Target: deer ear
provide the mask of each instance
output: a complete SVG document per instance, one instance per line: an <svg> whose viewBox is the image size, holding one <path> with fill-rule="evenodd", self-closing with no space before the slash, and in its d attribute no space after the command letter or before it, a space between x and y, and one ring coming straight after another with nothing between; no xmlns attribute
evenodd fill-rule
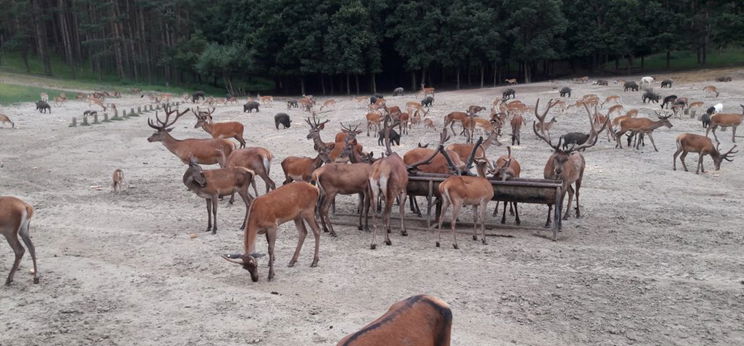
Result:
<svg viewBox="0 0 744 346"><path fill-rule="evenodd" d="M165 130L165 131L170 133L173 129L174 128L169 128Z"/></svg>

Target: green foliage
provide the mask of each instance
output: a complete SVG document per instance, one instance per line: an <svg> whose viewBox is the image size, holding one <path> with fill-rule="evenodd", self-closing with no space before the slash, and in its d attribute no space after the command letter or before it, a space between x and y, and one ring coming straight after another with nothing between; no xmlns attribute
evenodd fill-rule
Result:
<svg viewBox="0 0 744 346"><path fill-rule="evenodd" d="M15 103L28 102L35 102L40 100L40 93L46 93L49 95L49 99L52 100L64 91L59 90L26 86L10 84L4 84L4 83L0 85L0 105L7 105ZM67 92L68 97L71 95Z"/></svg>

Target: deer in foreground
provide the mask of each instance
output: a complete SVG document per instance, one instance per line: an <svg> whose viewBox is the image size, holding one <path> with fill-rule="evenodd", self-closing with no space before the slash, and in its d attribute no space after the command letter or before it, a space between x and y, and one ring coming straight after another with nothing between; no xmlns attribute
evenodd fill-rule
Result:
<svg viewBox="0 0 744 346"><path fill-rule="evenodd" d="M658 151L651 133L656 129L665 126L668 128L674 127L668 119L674 114L671 114L664 116L657 112L656 113L659 120L655 121L647 118L631 118L625 119L619 122L619 129L615 135L617 143L616 147L622 148L621 137L624 134L628 132L633 132L637 134L642 134L649 137L656 152ZM636 149L638 149L638 144L636 144Z"/></svg>
<svg viewBox="0 0 744 346"><path fill-rule="evenodd" d="M742 108L742 114L723 113L717 113L710 116L710 120L706 130L706 138L711 130L717 143L721 143L718 139L716 134L716 130L720 127L722 131L729 127L732 127L732 142L735 142L736 132L736 128L741 124L744 119L744 105L740 105Z"/></svg>
<svg viewBox="0 0 744 346"><path fill-rule="evenodd" d="M473 235L473 240L477 240L477 229L478 219L480 219L481 226L482 244L487 244L485 233L485 226L486 208L489 201L493 198L494 192L491 183L483 176L459 176L455 175L447 178L439 184L438 189L443 201L441 213L438 224L438 236L436 246L440 248L441 234L441 229L445 214L450 205L452 206L451 225L451 231L453 238L453 248L458 249L456 237L456 223L462 206L473 206L474 210ZM485 164L488 160L479 160L479 164ZM478 171L482 172L483 168Z"/></svg>
<svg viewBox="0 0 744 346"><path fill-rule="evenodd" d="M384 238L385 245L392 245L389 237L390 227L390 216L393 204L398 197L399 201L399 209L401 224L401 235L407 236L407 232L405 228L405 210L406 188L408 181L408 173L406 165L401 157L390 149L390 131L399 123L389 124L391 115L386 115L383 126L385 140L386 156L379 159L372 164L368 179L371 192L370 197L370 201L377 201L377 197L381 195L385 203L382 218ZM373 208L373 224L372 241L370 246L371 250L376 248L376 234L379 228L376 223L377 208Z"/></svg>
<svg viewBox="0 0 744 346"><path fill-rule="evenodd" d="M180 159L185 164L189 164L192 160L199 164L204 164L208 165L217 164L224 168L226 158L231 154L234 149L234 144L224 139L186 139L182 140L176 139L170 134L176 121L182 116L187 113L189 109L180 112L177 110L171 110L168 106L164 106L166 116L164 121L161 121L156 111L155 117L157 124L148 119L148 125L157 131L147 138L148 142L162 142L165 147ZM174 119L169 119L172 114L176 115Z"/></svg>
<svg viewBox="0 0 744 346"><path fill-rule="evenodd" d="M517 160L512 157L511 147L507 147L508 154L499 157L494 164L493 173L494 178L501 181L504 181L515 178L519 178L521 171L521 166ZM518 226L521 222L519 216L517 204L516 202L504 202L504 208L502 216L501 223L505 224L506 207L508 203L510 210L510 214L515 216L515 222ZM498 200L496 206L493 212L493 216L496 216L498 212L499 201Z"/></svg>
<svg viewBox="0 0 744 346"><path fill-rule="evenodd" d="M688 171L685 162L685 158L689 152L694 152L699 154L696 173L698 175L701 171L705 173L703 165L703 159L705 155L710 155L714 163L715 170L720 170L720 166L723 160L731 162L734 155L739 151L733 151L738 146L734 145L727 153L721 153L719 145L714 147L711 139L705 136L687 133L684 133L677 136L676 140L677 150L673 156L673 170L676 170L676 163L677 157L681 152L680 160L685 171Z"/></svg>
<svg viewBox="0 0 744 346"><path fill-rule="evenodd" d="M253 179L254 173L248 169L240 167L220 168L221 169L204 170L196 163L192 161L189 166L183 177L183 182L186 187L200 197L205 198L208 215L208 226L205 232L211 232L216 235L217 227L217 215L218 201L220 197L232 194L236 192L241 196L246 206L246 214L251 198L248 189ZM214 223L211 222L214 216Z"/></svg>
<svg viewBox="0 0 744 346"><path fill-rule="evenodd" d="M117 169L113 172L112 179L112 189L114 193L118 193L120 192L123 185L124 178L122 169Z"/></svg>
<svg viewBox="0 0 744 346"><path fill-rule="evenodd" d="M225 165L225 167L242 167L247 169L253 171L255 175L261 177L265 183L266 191L267 192L276 188L276 184L270 177L271 161L274 159L272 153L267 149L260 147L251 147L247 148L234 150L227 158ZM255 195L259 195L254 178L251 182L253 187ZM233 195L229 203L232 203L234 199Z"/></svg>
<svg viewBox="0 0 744 346"><path fill-rule="evenodd" d="M243 137L244 127L240 122L234 122L236 121L214 123L212 115L215 109L215 107L206 112L191 111L196 116L197 121L193 128L198 128L200 127L208 133L214 138L235 138L240 144L240 148L245 148L246 143Z"/></svg>
<svg viewBox="0 0 744 346"><path fill-rule="evenodd" d="M298 243L293 256L288 266L293 267L297 261L307 233L306 222L312 230L315 239L314 256L310 267L316 267L319 260L319 252L320 230L316 220L315 213L319 192L318 188L305 182L295 182L281 187L254 199L250 204L244 224L244 252L240 254L223 255L222 257L229 262L240 265L250 273L251 279L254 283L259 280L257 260L258 256L255 252L256 239L258 234L266 234L268 246L269 264L268 280L271 281L274 277L274 251L278 227L283 223L293 220L299 233Z"/></svg>
<svg viewBox="0 0 744 346"><path fill-rule="evenodd" d="M16 127L15 126L13 121L11 121L9 117L3 114L0 114L0 123L3 123L3 127L5 123L10 123L12 128Z"/></svg>
<svg viewBox="0 0 744 346"><path fill-rule="evenodd" d="M13 281L13 277L19 266L25 250L19 239L23 241L31 256L33 263L34 284L38 284L39 280L36 259L35 248L30 238L29 230L29 226L34 210L32 206L18 198L10 196L0 196L0 232L6 239L13 250L16 257L9 274L4 285L9 286Z"/></svg>
<svg viewBox="0 0 744 346"><path fill-rule="evenodd" d="M561 195L559 199L561 206L567 192L568 200L567 208L563 217L564 221L568 219L574 192L576 195L576 217L580 218L580 211L579 194L585 166L585 161L583 155L578 151L594 146L597 141L598 133L602 131L607 125L606 121L598 131L596 128L589 108L585 104L585 109L587 113L591 130L588 138L583 144L571 146L568 150L561 149L560 144L553 145L550 139L538 131L535 121L533 124L533 131L538 138L542 140L552 148L554 152L549 158L544 168L544 179L562 180ZM553 205L549 204L547 220L544 227L549 227L551 223L551 213ZM555 240L555 232L552 240Z"/></svg>
<svg viewBox="0 0 744 346"><path fill-rule="evenodd" d="M443 301L433 296L417 295L398 302L392 305L385 314L363 327L358 331L347 336L338 342L337 346L399 345L423 346L427 345L446 346L450 345L452 319L452 313L448 305Z"/></svg>

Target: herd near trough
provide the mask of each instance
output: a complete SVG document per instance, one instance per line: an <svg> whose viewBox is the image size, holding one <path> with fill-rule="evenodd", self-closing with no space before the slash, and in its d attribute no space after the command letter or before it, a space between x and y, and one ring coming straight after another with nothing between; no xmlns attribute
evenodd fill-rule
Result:
<svg viewBox="0 0 744 346"><path fill-rule="evenodd" d="M706 134L684 133L677 136L673 164L675 170L678 156L686 171L685 157L689 152L698 153L697 172L704 172L703 157L710 154L717 171L723 161L732 161L736 146L722 152L716 130L732 127L732 143L744 113L723 113L721 103L706 107L706 103L675 95L663 97L653 91L654 77L643 77L639 84L634 81L616 81L627 93L643 88L642 101L661 103L655 119L638 117L639 109L625 109L618 94L603 99L594 94L585 95L574 102L568 102L573 90L566 85L540 111L540 99L531 107L516 99L516 89L508 88L492 102L489 116L478 116L487 108L475 104L464 111L455 111L445 115L437 149L420 146L401 155L390 149L416 125L436 131L436 123L428 113L434 105L434 89L421 87L422 100L407 102L403 110L380 95L356 99L361 103L367 103L366 132L378 136L385 149L384 155L376 158L372 152L366 152L356 137L364 131L344 123L332 142L322 141L321 134L330 120L321 121L318 116L336 103L327 99L320 107L312 95L287 101L287 109L300 108L307 112L308 140L312 140L317 157L287 157L280 163L286 179L279 188L270 177L272 153L265 148L247 147L241 122L214 122L215 103L238 103L237 97L213 98L199 92L183 96L184 101L209 105L205 110L199 108L173 109L170 94L140 94L162 107L164 118L148 119L148 124L155 132L146 139L150 142L159 142L188 166L182 178L184 185L207 202L207 232L217 233L217 211L220 198L237 193L245 203L246 211L241 228L244 232L243 252L223 256L224 260L243 266L254 282L259 280L256 241L258 234L265 234L268 243L269 281L274 277L274 252L278 226L293 220L299 233L298 244L288 266L296 265L309 226L314 236L314 252L311 267L318 266L321 227L332 236L337 236L328 213L337 195L359 195L359 229L368 229L368 214L372 207L371 250L376 248L378 235L390 246L391 214L395 202L399 205L401 235L407 235L405 219L406 197L410 200L411 211L420 215L416 195L408 193L409 176L438 173L447 177L437 187L437 221L440 232L447 210L453 210L450 221L453 247L457 249L456 224L461 207L474 207L473 239L477 240L477 222L481 227L481 242L486 245L485 223L487 203L495 196L489 179L506 181L520 177L521 165L511 152L494 160L487 159L487 148L501 144L502 128L511 127L511 145L519 145L526 114L533 111L532 133L554 151L544 166L544 178L561 182L561 205L565 194L569 197L563 220L569 218L572 202L576 198L575 215L580 216L579 195L586 163L582 152L595 145L602 132L621 149L623 140L636 149L644 145L646 136L657 151L652 132L661 127L672 128L671 117L698 116ZM452 315L447 304L433 296L414 296L393 305L387 313L358 332L342 339L340 346L398 340L406 337L408 326L427 326L412 344L426 344L430 339L448 346ZM19 198L0 196L0 230L13 249L16 257L5 285L11 283L25 251L21 241L25 244L33 261L34 284L39 282L35 249L28 233L33 207ZM589 123L589 132L572 132L561 135L555 144L550 131L556 119L546 120L551 111L563 113L571 108L584 109ZM194 126L212 134L210 139L177 139L171 133L176 122L190 112L198 120ZM106 99L120 95L101 92L75 97L107 109ZM243 112L259 111L260 105L274 102L270 95L247 100ZM287 113L275 115L275 128L290 128L292 120ZM124 177L122 170L116 170L112 176L114 192L120 192ZM519 225L518 203L505 201L501 223L505 221L507 204ZM52 111L47 96L43 94L36 106L41 113ZM255 179L256 175L265 182L267 192L259 197ZM703 90L716 99L721 93L711 84ZM453 136L464 136L464 143L445 144ZM546 227L550 225L552 204L548 204ZM672 80L663 80L660 88L672 88ZM611 88L609 81L597 80L595 84ZM0 122L14 124L7 116L0 114ZM218 169L203 169L201 165L220 165ZM59 104L67 100L61 94L55 101ZM393 92L396 97L403 94L402 87ZM442 244L439 233L435 246ZM460 124L460 132L455 131L454 124ZM381 226L376 223L381 212ZM248 191L252 185L255 197ZM587 77L576 82L588 82Z"/></svg>

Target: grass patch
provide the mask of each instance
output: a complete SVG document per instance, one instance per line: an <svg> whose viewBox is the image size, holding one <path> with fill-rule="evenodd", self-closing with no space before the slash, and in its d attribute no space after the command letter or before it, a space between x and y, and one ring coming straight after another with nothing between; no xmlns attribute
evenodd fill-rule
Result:
<svg viewBox="0 0 744 346"><path fill-rule="evenodd" d="M718 50L712 50L708 51L706 65L702 66L697 64L697 54L693 51L672 51L670 61L670 70L686 70L702 68L715 68L741 66L744 65L744 48L738 47ZM666 70L666 53L660 53L651 55L645 57L644 66L644 70ZM621 59L619 65L620 70L626 69L628 65L627 59ZM603 67L610 70L615 70L615 64L612 60ZM634 68L640 68L640 57L634 60Z"/></svg>
<svg viewBox="0 0 744 346"><path fill-rule="evenodd" d="M50 103L53 103L54 98L64 91L53 89L42 88L30 86L26 86L10 84L0 84L0 105L6 105L23 102L35 102L40 100L40 93L44 92L48 94L49 96ZM71 95L69 92L67 92L68 99Z"/></svg>
<svg viewBox="0 0 744 346"><path fill-rule="evenodd" d="M20 54L12 52L1 52L0 57L0 75L5 74L19 78L24 77L30 77L45 85L55 88L70 89L119 91L123 93L135 88L147 91L164 92L178 94L200 90L212 96L225 97L226 89L212 85L193 83L185 83L184 85L172 86L163 81L155 81L151 83L126 80L121 80L116 74L107 74L99 75L91 71L90 64L83 64L74 71L71 66L66 64L62 58L55 56L50 59L53 76L43 75L43 67L39 58L29 57L29 71L27 71ZM266 92L274 89L273 81L258 77L254 77L234 82L235 86L254 92Z"/></svg>

